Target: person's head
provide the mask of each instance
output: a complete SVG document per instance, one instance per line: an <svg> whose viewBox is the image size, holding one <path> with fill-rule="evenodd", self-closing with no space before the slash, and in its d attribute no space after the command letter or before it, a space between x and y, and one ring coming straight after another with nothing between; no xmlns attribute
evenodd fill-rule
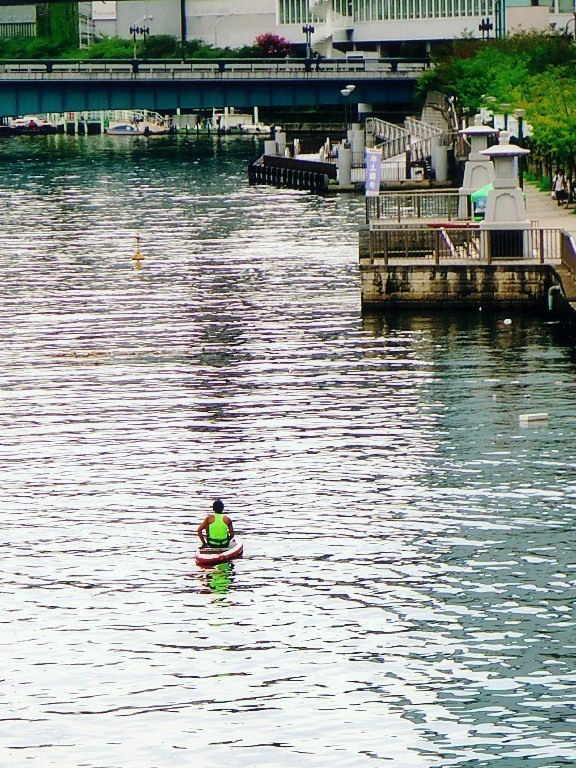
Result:
<svg viewBox="0 0 576 768"><path fill-rule="evenodd" d="M212 507L214 512L218 514L222 513L224 506L223 502L219 499L216 499L213 503Z"/></svg>

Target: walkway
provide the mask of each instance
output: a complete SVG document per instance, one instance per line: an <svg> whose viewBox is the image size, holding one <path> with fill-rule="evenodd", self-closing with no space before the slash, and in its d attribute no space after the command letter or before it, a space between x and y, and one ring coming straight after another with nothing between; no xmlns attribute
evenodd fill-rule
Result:
<svg viewBox="0 0 576 768"><path fill-rule="evenodd" d="M541 192L534 184L526 183L524 187L528 217L540 228L559 228L564 230L574 238L576 238L576 214L573 208L567 209L563 206L558 206L556 201L551 199L550 192ZM564 293L573 310L576 311L576 281L573 277L571 271L562 265L556 265L555 270L562 283Z"/></svg>
<svg viewBox="0 0 576 768"><path fill-rule="evenodd" d="M524 192L526 196L526 206L529 219L533 221L539 228L559 228L563 229L576 238L576 214L573 208L559 207L556 202L550 198L550 193L540 191L533 184L525 183L524 188Z"/></svg>

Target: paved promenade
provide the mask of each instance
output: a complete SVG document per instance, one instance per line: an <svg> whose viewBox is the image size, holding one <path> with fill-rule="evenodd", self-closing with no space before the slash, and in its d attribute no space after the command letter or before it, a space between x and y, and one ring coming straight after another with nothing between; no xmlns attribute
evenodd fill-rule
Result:
<svg viewBox="0 0 576 768"><path fill-rule="evenodd" d="M568 210L564 207L559 207L556 201L551 199L549 192L543 192L537 189L533 184L525 183L524 188L528 218L533 221L541 228L561 228L565 230L570 234L576 237L576 215L574 207L570 207Z"/></svg>

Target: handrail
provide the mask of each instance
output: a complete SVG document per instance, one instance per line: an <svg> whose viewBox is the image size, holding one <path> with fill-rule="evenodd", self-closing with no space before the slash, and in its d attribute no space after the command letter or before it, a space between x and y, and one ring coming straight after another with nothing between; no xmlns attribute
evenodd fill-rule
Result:
<svg viewBox="0 0 576 768"><path fill-rule="evenodd" d="M427 66L427 60L420 58L388 58L353 61L342 59L312 59L302 58L262 59L132 59L0 59L0 77L10 74L32 74L50 75L65 73L111 73L125 70L134 73L163 73L180 76L210 73L214 76L228 76L236 74L262 76L271 74L293 76L297 73L320 77L335 74L363 76L382 74L396 78L412 78Z"/></svg>
<svg viewBox="0 0 576 768"><path fill-rule="evenodd" d="M381 260L383 264L400 263L413 265L431 263L437 264L472 263L480 264L501 263L557 264L561 262L565 265L563 249L563 230L556 228L532 228L524 230L487 230L472 222L456 224L446 221L437 222L371 227L369 233L369 258Z"/></svg>

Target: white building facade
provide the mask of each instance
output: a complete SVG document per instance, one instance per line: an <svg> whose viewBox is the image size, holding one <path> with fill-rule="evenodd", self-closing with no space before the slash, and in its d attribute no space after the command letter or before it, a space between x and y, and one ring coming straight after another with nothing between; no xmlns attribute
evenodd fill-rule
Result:
<svg viewBox="0 0 576 768"><path fill-rule="evenodd" d="M254 44L255 37L264 33L272 33L284 37L303 53L305 42L304 24L315 27L311 40L313 50L327 57L344 57L348 52L361 51L373 56L399 55L399 45L412 43L424 53L426 44L466 36L479 38L486 34L479 27L487 22L492 26L489 35L532 29L541 31L556 29L574 33L576 24L576 0L539 0L539 6L531 6L531 0L236 0L233 4L227 0L108 0L91 3L96 32L107 37L130 38L130 27L144 19L152 34L169 35L190 40L198 39L217 48L236 48Z"/></svg>

